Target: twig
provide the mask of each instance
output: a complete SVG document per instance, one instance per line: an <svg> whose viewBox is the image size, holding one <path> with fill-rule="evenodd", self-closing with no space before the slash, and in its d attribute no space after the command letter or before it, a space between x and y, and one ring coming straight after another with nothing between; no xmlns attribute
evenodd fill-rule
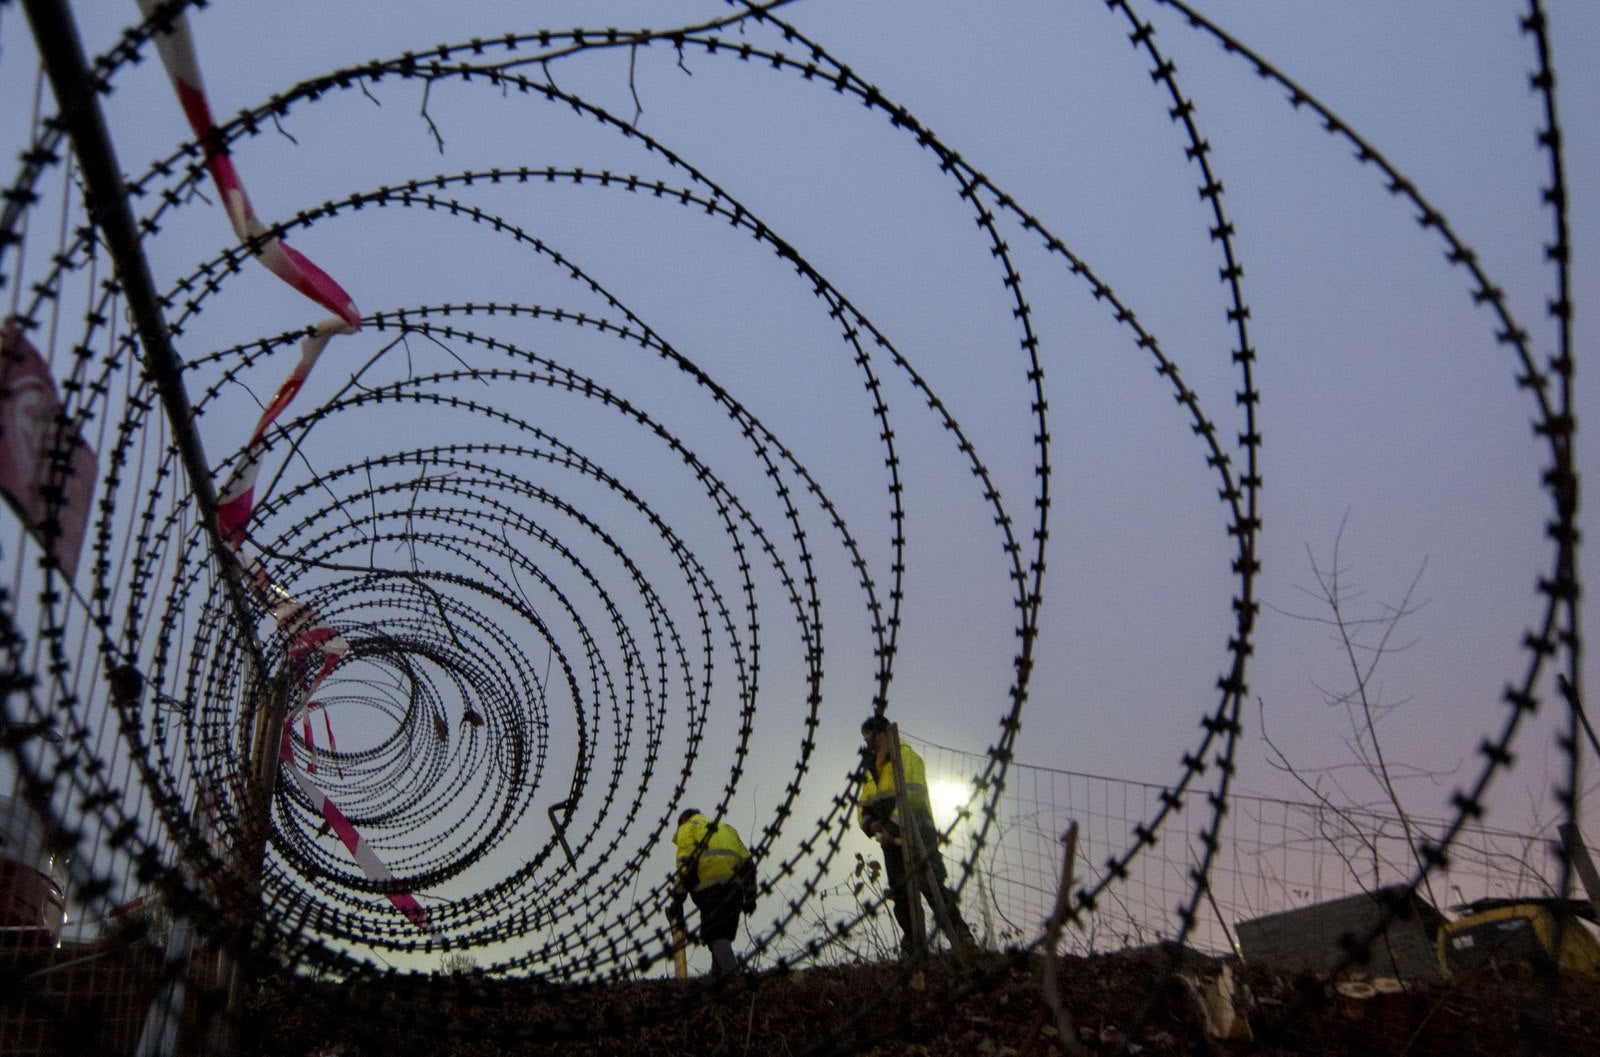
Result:
<svg viewBox="0 0 1600 1057"><path fill-rule="evenodd" d="M278 114L274 113L272 119L275 127L278 132L292 143L298 146L298 140L285 130L279 120Z"/></svg>
<svg viewBox="0 0 1600 1057"><path fill-rule="evenodd" d="M635 103L635 114L631 124L637 126L642 113L642 105L637 90L635 76L638 46L636 42L630 49L629 70L629 82L630 92Z"/></svg>
<svg viewBox="0 0 1600 1057"><path fill-rule="evenodd" d="M492 387L490 381L482 376L481 372L473 369L466 361L449 346L432 334L430 330L421 330L422 335L435 344L449 355L474 377L487 387ZM409 360L409 345L407 345L408 356Z"/></svg>
<svg viewBox="0 0 1600 1057"><path fill-rule="evenodd" d="M1418 612L1427 603L1413 601L1428 564L1424 558L1396 605L1382 604L1378 616L1360 617L1347 613L1347 604L1361 595L1343 582L1345 568L1341 559L1342 539L1350 517L1347 511L1336 534L1328 567L1321 566L1307 547L1307 555L1316 588L1300 588L1323 607L1327 615L1296 613L1274 608L1285 615L1331 628L1338 643L1353 685L1342 693L1316 686L1329 705L1344 707L1352 734L1344 740L1361 771L1376 784L1400 823L1407 852L1418 869L1423 867L1415 824L1400 797L1398 783L1404 775L1389 760L1378 729L1379 722L1403 701L1385 705L1369 691L1381 660L1412 645L1393 641L1402 621ZM1263 736L1274 758L1272 766L1291 775L1310 795L1345 823L1371 854L1374 886L1381 886L1382 857L1378 843L1383 836L1365 833L1352 818L1304 774L1266 734L1264 704L1258 696ZM1425 872L1422 883L1430 900L1436 902L1431 873ZM1332 785L1345 800L1351 797L1336 777ZM1368 629L1378 628L1375 643L1364 641ZM1360 881L1355 865L1346 858L1346 864Z"/></svg>
<svg viewBox="0 0 1600 1057"><path fill-rule="evenodd" d="M430 131L435 139L438 151L442 156L445 152L445 147L443 139L436 124L428 112L428 105L433 81L430 77L425 84L420 113L426 122Z"/></svg>

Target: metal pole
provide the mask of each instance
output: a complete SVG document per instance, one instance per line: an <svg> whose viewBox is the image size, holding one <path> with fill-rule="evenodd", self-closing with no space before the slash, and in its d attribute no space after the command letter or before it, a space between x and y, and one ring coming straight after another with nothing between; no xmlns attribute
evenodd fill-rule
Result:
<svg viewBox="0 0 1600 1057"><path fill-rule="evenodd" d="M216 495L210 468L193 422L193 411L183 384L181 364L170 342L170 334L127 200L126 187L94 89L95 80L86 61L75 21L63 0L22 0L60 109L59 120L69 133L84 182L90 219L104 237L144 349L144 365L163 404L176 447L184 465L219 562L226 568L235 564L215 528Z"/></svg>
<svg viewBox="0 0 1600 1057"><path fill-rule="evenodd" d="M126 187L94 88L96 82L85 58L75 21L63 0L21 0L60 109L58 120L68 131L85 185L85 203L91 221L104 238L143 347L143 362L165 410L172 437L200 513L200 521L236 613L240 642L250 651L258 672L266 671L261 647L254 634L255 619L248 602L235 556L220 536L216 522L217 497L209 463L194 423L194 414L183 383L182 371L127 200Z"/></svg>
<svg viewBox="0 0 1600 1057"><path fill-rule="evenodd" d="M181 369L127 199L126 188L96 93L99 84L88 67L76 23L64 0L21 0L60 110L59 120L69 134L84 183L89 218L105 240L144 351L144 367L160 397L215 562L236 614L239 643L250 652L256 673L265 673L266 665L234 555L221 538L216 525L216 494L209 464L193 422L193 410L184 387ZM244 761L240 771L251 775L256 797L248 809L254 815L258 805L269 806L276 775L274 738L257 738L257 759ZM267 728L281 723L282 696L268 692ZM239 862L247 876L259 875L260 863ZM266 817L252 819L249 827L264 836ZM241 842L241 853L257 854L254 839ZM259 688L247 688L246 701L259 700ZM232 976L232 966L221 975Z"/></svg>

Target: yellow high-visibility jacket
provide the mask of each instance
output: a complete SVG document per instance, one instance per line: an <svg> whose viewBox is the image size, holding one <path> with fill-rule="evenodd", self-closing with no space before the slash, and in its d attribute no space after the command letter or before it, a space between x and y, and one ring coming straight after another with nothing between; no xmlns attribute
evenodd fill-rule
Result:
<svg viewBox="0 0 1600 1057"><path fill-rule="evenodd" d="M887 819L899 826L900 820L896 809L893 758L887 755L882 763L866 776L862 786L858 817L864 828L869 815L881 819ZM931 818L932 813L925 773L925 765L919 754L901 741L900 750L904 784L908 804L912 812L924 814Z"/></svg>
<svg viewBox="0 0 1600 1057"><path fill-rule="evenodd" d="M682 889L702 890L734 879L751 856L736 830L725 821L713 824L702 814L696 813L678 827L674 838L677 866L676 884Z"/></svg>

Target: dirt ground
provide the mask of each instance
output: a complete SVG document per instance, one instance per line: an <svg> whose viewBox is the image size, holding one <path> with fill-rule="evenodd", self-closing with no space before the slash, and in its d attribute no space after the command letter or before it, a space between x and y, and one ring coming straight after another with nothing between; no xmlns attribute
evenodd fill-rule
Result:
<svg viewBox="0 0 1600 1057"><path fill-rule="evenodd" d="M486 982L469 977L322 988L293 995L262 993L256 1004L250 1052L265 1057L401 1057L499 1057L512 1054L613 1055L632 1057L835 1054L887 1057L1039 1057L1064 1054L1196 1054L1286 1057L1367 1057L1384 1054L1447 1057L1525 1053L1600 1054L1600 981L1568 980L1552 998L1525 972L1384 993L1356 986L1357 998L1310 979L1294 980L1259 971L1242 971L1249 1036L1217 1039L1207 1030L1197 1003L1164 955L1127 953L1061 961L1057 978L1072 1042L1067 1044L1043 998L1039 960L1019 955L945 956L928 964L919 989L895 966L868 966L765 973L709 986L703 981L659 981L563 988L528 982ZM1215 964L1188 967L1196 981L1216 974Z"/></svg>

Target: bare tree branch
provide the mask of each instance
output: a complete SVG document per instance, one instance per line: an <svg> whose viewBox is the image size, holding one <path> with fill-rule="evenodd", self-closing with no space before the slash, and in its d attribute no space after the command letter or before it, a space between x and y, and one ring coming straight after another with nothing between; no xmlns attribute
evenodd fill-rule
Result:
<svg viewBox="0 0 1600 1057"><path fill-rule="evenodd" d="M1357 840L1371 865L1373 886L1381 885L1380 871L1385 867L1380 849L1384 834L1352 816L1351 809L1360 803L1340 778L1353 772L1371 779L1401 829L1408 855L1415 866L1422 867L1417 830L1400 794L1399 782L1420 777L1437 777L1437 773L1390 760L1380 729L1381 721L1411 699L1387 700L1378 673L1385 660L1416 645L1416 639L1399 640L1400 625L1427 605L1416 596L1428 564L1424 557L1396 603L1378 602L1375 611L1357 612L1353 607L1365 594L1350 584L1341 546L1349 520L1348 510L1338 528L1326 566L1307 545L1307 557L1315 586L1296 588L1318 603L1318 611L1303 614L1271 606L1276 613L1329 629L1342 657L1349 686L1337 688L1311 681L1327 706L1343 710L1349 729L1342 741L1352 759L1348 763L1316 768L1299 767L1267 733L1265 703L1258 697L1262 736L1269 750L1268 765L1288 775L1345 826L1347 835ZM1432 898L1431 880L1425 879Z"/></svg>

